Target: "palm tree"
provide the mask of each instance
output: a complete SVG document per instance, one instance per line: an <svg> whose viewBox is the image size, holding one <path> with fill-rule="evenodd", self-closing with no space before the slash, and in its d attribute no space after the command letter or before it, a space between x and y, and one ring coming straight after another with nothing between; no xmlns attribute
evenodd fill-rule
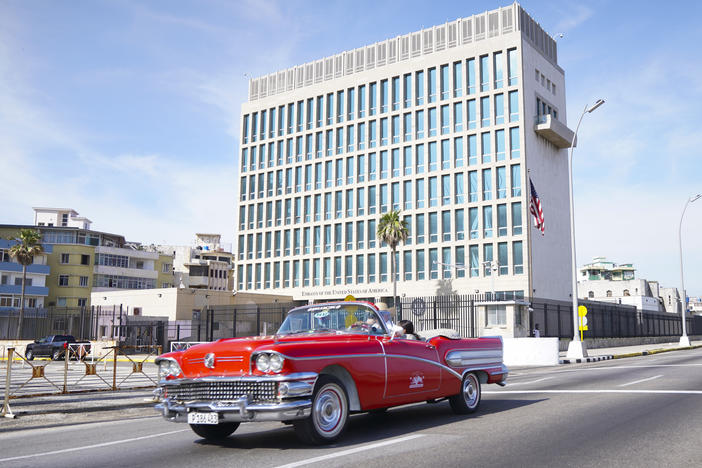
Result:
<svg viewBox="0 0 702 468"><path fill-rule="evenodd" d="M393 283L393 306L397 314L396 274L395 273L396 268L395 261L396 250L399 243L406 241L409 234L409 230L406 221L400 218L400 210L393 210L383 215L380 219L378 226L377 233L378 239L388 244L392 251L391 258L391 272Z"/></svg>
<svg viewBox="0 0 702 468"><path fill-rule="evenodd" d="M16 261L22 265L23 279L22 278L21 299L19 317L16 339L21 339L21 334L24 312L25 294L25 290L27 267L33 263L34 256L44 252L40 243L41 239L41 233L32 229L21 229L17 237L15 238L16 244L10 247L9 253Z"/></svg>

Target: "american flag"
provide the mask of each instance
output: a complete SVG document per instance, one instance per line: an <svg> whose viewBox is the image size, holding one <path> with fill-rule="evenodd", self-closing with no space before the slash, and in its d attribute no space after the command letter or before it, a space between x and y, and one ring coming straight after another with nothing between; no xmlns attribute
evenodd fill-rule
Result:
<svg viewBox="0 0 702 468"><path fill-rule="evenodd" d="M530 211L534 219L534 223L535 227L541 231L542 235L544 235L545 226L544 225L544 219L543 212L540 200L534 186L533 182L529 178L530 184L531 195L530 204Z"/></svg>

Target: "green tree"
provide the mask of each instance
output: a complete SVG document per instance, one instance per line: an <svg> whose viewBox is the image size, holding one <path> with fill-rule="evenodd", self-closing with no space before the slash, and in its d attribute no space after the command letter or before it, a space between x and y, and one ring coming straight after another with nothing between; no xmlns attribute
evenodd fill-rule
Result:
<svg viewBox="0 0 702 468"><path fill-rule="evenodd" d="M32 229L21 229L16 237L13 240L17 243L10 247L9 253L11 257L15 259L18 263L22 265L22 271L23 275L22 279L21 298L18 325L16 339L21 339L21 334L24 315L25 294L25 290L27 267L32 264L35 256L43 252L41 244L41 233Z"/></svg>
<svg viewBox="0 0 702 468"><path fill-rule="evenodd" d="M380 218L377 231L377 235L378 239L384 242L390 247L392 252L391 257L391 272L393 283L393 305L397 314L397 294L396 267L395 262L396 250L399 243L406 241L409 231L406 220L401 219L399 210L394 210L385 214Z"/></svg>

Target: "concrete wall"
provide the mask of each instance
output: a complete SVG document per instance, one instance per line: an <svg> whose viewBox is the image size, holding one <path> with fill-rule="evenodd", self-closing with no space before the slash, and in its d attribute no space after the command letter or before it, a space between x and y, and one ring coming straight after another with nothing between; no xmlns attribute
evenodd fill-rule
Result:
<svg viewBox="0 0 702 468"><path fill-rule="evenodd" d="M677 343L679 338L674 336L668 336L664 337L640 337L618 338L587 338L583 340L588 349L594 349L611 347L632 346L645 344L670 343ZM559 351L567 351L570 339L561 339L559 343ZM689 336L690 341L702 339L702 335L696 335L694 336Z"/></svg>

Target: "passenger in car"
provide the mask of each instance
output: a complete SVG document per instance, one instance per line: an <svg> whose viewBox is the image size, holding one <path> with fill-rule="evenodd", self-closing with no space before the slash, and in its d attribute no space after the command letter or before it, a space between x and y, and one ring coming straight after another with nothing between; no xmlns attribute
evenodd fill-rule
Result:
<svg viewBox="0 0 702 468"><path fill-rule="evenodd" d="M404 332L403 338L408 339L418 340L422 339L414 332L414 327L412 322L408 320L402 320L398 322L399 326L403 328Z"/></svg>

